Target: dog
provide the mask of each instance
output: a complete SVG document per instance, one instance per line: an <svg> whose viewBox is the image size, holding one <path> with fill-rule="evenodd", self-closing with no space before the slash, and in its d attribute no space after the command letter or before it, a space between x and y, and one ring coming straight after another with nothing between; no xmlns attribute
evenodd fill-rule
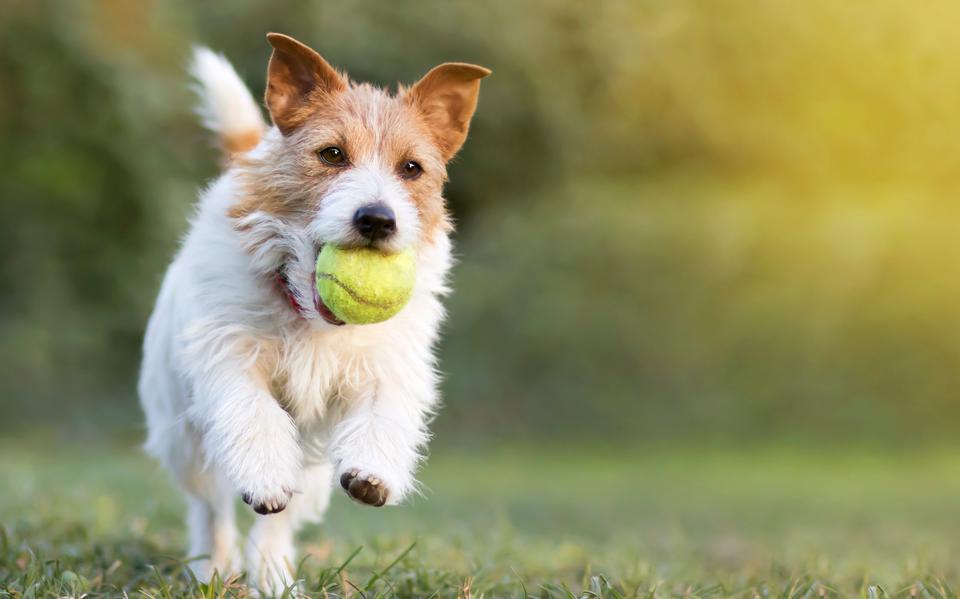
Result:
<svg viewBox="0 0 960 599"><path fill-rule="evenodd" d="M451 262L451 222L442 194L447 164L464 143L478 100L480 81L490 70L466 63L445 63L393 94L369 84L352 81L312 49L287 35L272 33L265 101L271 125L227 59L203 47L195 50L192 70L200 94L202 123L217 135L225 157L223 173L201 193L192 224L165 276L146 330L138 390L148 429L145 449L169 470L186 495L189 551L191 566L201 580L246 569L252 585L277 594L294 583L294 534L302 523L319 521L338 482L352 500L371 506L395 505L417 490L415 474L429 436L428 423L438 401L434 351ZM371 246L387 253L413 249L418 272L411 300L395 317L374 325L343 325L315 292L314 267L319 250L328 243L340 247ZM241 555L234 511L238 496L258 514Z"/></svg>

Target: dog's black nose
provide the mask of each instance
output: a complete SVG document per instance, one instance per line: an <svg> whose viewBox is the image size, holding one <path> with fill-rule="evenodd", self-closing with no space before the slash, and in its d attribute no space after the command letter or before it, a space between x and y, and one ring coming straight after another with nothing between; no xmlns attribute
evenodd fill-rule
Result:
<svg viewBox="0 0 960 599"><path fill-rule="evenodd" d="M378 203L361 207L355 213L353 219L354 226L361 235L371 241L375 241L386 238L396 232L396 219L394 211L384 204Z"/></svg>

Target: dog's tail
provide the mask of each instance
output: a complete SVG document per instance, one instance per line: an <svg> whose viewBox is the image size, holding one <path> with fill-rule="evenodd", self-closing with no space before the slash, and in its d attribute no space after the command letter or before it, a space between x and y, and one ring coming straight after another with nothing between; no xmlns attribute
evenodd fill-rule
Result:
<svg viewBox="0 0 960 599"><path fill-rule="evenodd" d="M195 88L200 98L197 110L204 126L217 135L225 159L250 150L257 145L267 127L260 108L248 89L226 58L205 47L195 47L190 71L196 83Z"/></svg>

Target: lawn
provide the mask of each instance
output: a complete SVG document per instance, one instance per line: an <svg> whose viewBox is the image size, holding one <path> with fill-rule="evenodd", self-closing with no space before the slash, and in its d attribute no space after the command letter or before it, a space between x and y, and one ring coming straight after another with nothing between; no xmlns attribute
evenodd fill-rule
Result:
<svg viewBox="0 0 960 599"><path fill-rule="evenodd" d="M956 596L951 588L960 581L960 519L960 451L928 450L803 449L791 447L598 449L572 439L559 450L527 447L472 449L437 448L423 472L425 495L401 507L375 510L336 497L325 524L304 530L301 541L305 556L299 572L308 595L326 597L687 597ZM236 579L203 586L190 579L181 561L184 544L181 499L162 471L128 444L45 443L34 440L0 443L0 597L37 597L123 595L152 597L242 595L250 592ZM252 519L244 509L244 525Z"/></svg>

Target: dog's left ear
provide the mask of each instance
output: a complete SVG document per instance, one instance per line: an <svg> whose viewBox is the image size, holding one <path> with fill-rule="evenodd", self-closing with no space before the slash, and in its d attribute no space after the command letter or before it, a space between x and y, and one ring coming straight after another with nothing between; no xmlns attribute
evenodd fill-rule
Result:
<svg viewBox="0 0 960 599"><path fill-rule="evenodd" d="M491 74L490 70L480 66L463 63L444 63L432 69L411 88L407 96L408 101L419 109L430 126L445 161L450 160L462 146L467 136L470 121L476 109L481 79Z"/></svg>

